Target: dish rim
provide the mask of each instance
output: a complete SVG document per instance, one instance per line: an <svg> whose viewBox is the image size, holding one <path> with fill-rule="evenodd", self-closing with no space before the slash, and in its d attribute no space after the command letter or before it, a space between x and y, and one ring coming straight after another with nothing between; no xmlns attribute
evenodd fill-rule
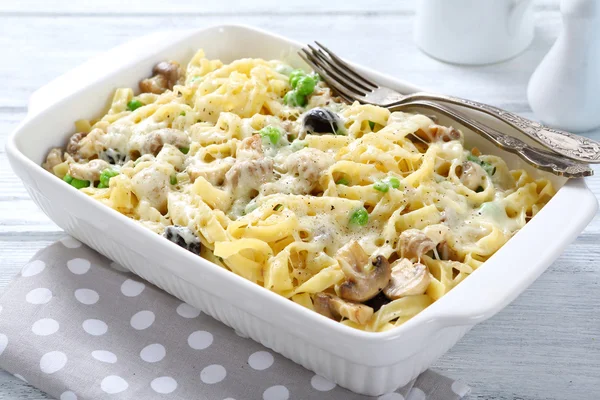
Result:
<svg viewBox="0 0 600 400"><path fill-rule="evenodd" d="M560 203L579 197L595 197L581 179L567 181L541 211L480 267L466 279L441 298L401 326L382 332L368 332L349 327L325 317L257 284L251 282L240 276L186 250L168 241L160 239L157 243L167 244L165 249L191 262L199 262L200 268L208 268L222 280L229 280L268 302L277 302L281 307L288 308L290 313L296 313L310 319L306 321L351 340L358 340L364 343L380 343L398 339L418 325L425 325L436 331L448 326L473 325L492 316L523 292L523 288L513 289L494 301L489 301L467 313L442 314L440 311L448 312L448 305L457 298L468 292L473 284L465 285L469 282L478 282L471 277L484 277L485 272L502 267L494 261L523 244L517 239L531 234L540 228L551 215L546 216L552 208L556 208ZM113 70L88 82L71 93L34 114L28 114L9 136L6 148L11 164L15 161L26 168L39 179L57 179L54 175L44 169L22 152L17 142L20 134L31 124L47 118L57 112L74 97L88 91L90 87L100 83L142 62L139 57L119 65ZM74 193L74 198L107 218L116 217L115 222L130 226L134 233L142 236L145 240L152 241L160 236L126 216L88 196L71 186L63 193ZM216 29L241 29L278 39L296 48L302 47L301 43L261 29L241 24L222 24L184 32L190 32L170 43L168 47L154 49L151 54L155 57L168 48L185 42L197 35ZM525 287L550 265L556 252L549 252L546 257L542 257L536 266L530 268L525 276L518 280ZM356 66L361 70L366 72L378 80L384 79L415 90L420 88L407 82L362 66ZM594 206L588 205L586 214L595 214ZM582 213L580 224L568 232L579 230L579 226L585 222ZM566 232L558 242L563 243L570 234ZM244 309L263 321L265 317ZM132 251L139 253L137 249L130 247ZM68 184L59 187L67 188ZM209 291L209 295L217 295ZM186 279L178 275L180 279Z"/></svg>

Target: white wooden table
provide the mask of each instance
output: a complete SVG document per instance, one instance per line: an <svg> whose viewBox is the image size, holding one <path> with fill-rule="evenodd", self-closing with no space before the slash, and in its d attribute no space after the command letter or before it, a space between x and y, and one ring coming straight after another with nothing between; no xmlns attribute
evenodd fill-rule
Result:
<svg viewBox="0 0 600 400"><path fill-rule="evenodd" d="M17 1L1 0L0 8L0 185L0 289L6 285L32 255L61 236L61 231L33 203L8 165L4 147L7 136L25 116L28 97L36 88L93 56L127 40L153 31L174 28L196 28L219 23L246 23L283 34L303 42L321 40L348 58L431 89L486 102L532 117L526 98L526 86L529 76L553 43L560 29L560 17L556 0L545 0L536 2L537 28L535 41L526 52L509 62L483 67L466 67L444 64L427 57L416 48L412 40L413 0L382 0L375 2L332 0L258 0L243 3L232 0L205 2L193 0L170 1L150 0L122 1L21 0ZM490 320L478 326L435 365L443 373L464 380L475 388L469 399L563 399L595 400L600 397L600 220L596 218L591 224L538 281L510 306ZM44 394L0 370L0 399L47 399ZM600 168L595 168L598 176L588 179L588 184L600 197ZM600 131L588 134L600 140Z"/></svg>

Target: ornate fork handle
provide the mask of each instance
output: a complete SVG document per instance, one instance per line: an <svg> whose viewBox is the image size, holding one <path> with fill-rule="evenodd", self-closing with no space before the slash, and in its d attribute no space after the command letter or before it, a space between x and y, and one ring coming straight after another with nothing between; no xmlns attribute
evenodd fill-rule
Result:
<svg viewBox="0 0 600 400"><path fill-rule="evenodd" d="M593 175L593 171L588 165L575 162L547 151L530 146L519 139L499 132L470 118L459 112L439 104L427 101L412 101L395 106L390 108L391 111L409 108L419 107L431 109L439 112L455 120L491 141L497 146L518 155L527 162L535 167L552 173L556 175L568 177L581 177Z"/></svg>
<svg viewBox="0 0 600 400"><path fill-rule="evenodd" d="M529 120L518 115L493 106L469 100L456 97L422 92L418 92L407 96L405 101L422 100L432 100L454 104L467 107L493 116L498 118L555 152L571 159L586 163L600 163L600 143L582 136L571 134L571 133L547 127L537 122Z"/></svg>

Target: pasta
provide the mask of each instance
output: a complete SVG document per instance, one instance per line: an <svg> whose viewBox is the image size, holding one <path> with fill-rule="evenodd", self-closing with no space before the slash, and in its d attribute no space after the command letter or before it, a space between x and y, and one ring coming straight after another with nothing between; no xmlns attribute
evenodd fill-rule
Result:
<svg viewBox="0 0 600 400"><path fill-rule="evenodd" d="M227 64L207 58L201 49L184 68L174 61L157 63L151 77L140 82L141 93L136 96L131 88L117 89L108 110L97 120L79 120L65 148L52 148L43 167L97 200L194 253L296 303L356 329L379 332L401 325L450 291L494 254L548 202L555 192L548 179L535 178L523 170L510 170L501 158L466 148L461 131L440 125L424 115L393 112L372 105L344 104L316 75L292 69L280 60L240 59Z"/></svg>

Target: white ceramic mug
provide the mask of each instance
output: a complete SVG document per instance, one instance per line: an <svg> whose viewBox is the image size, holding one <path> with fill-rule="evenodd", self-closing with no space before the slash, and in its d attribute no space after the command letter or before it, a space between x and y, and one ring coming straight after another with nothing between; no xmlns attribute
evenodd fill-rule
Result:
<svg viewBox="0 0 600 400"><path fill-rule="evenodd" d="M444 61L461 64L489 64L512 58L527 48L533 39L534 31L533 0L418 0L415 33L415 41L420 48L431 56Z"/></svg>

